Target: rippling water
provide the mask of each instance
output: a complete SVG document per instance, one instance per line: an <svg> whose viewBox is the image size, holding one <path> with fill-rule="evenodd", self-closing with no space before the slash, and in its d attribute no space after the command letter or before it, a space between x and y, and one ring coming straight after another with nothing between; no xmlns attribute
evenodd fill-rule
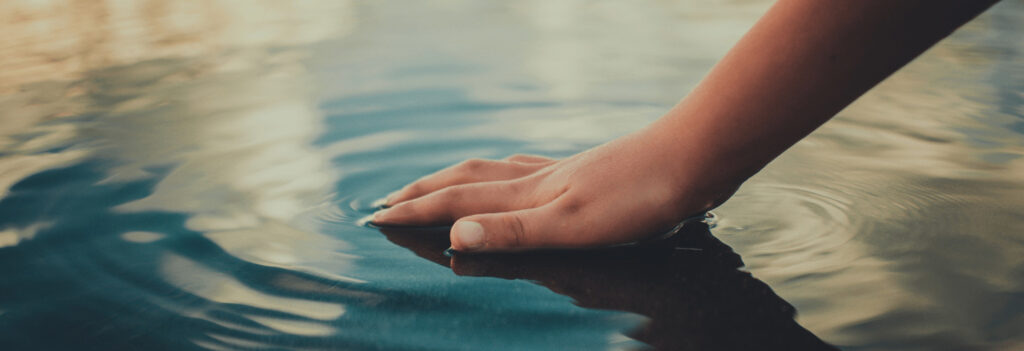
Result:
<svg viewBox="0 0 1024 351"><path fill-rule="evenodd" d="M603 2L559 1L394 3L351 1L284 5L274 1L82 2L13 0L0 3L0 273L0 343L10 350L552 349L800 349L837 347L852 350L1024 349L1024 41L1024 4L1006 0L900 71L756 176L719 210L713 228L698 222L661 246L593 251L446 258L441 252L448 244L444 230L379 231L359 224L377 198L418 177L468 157L502 157L516 152L566 156L626 133L658 117L686 93L769 4L765 2Z"/></svg>

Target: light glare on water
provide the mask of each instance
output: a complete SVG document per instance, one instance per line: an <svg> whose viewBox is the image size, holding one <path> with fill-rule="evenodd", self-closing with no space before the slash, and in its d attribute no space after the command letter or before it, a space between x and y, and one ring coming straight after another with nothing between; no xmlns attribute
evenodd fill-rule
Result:
<svg viewBox="0 0 1024 351"><path fill-rule="evenodd" d="M848 350L1017 349L1024 345L1024 74L1021 2L1004 1L894 75L755 176L721 209L710 240L700 228L685 229L675 250L459 259L443 258L445 234L382 232L357 222L373 211L373 201L418 177L469 157L499 158L519 152L565 157L629 132L657 118L683 96L769 5L768 1L708 3L686 1L632 3L568 1L389 3L350 1L288 3L221 1L86 2L17 0L0 3L0 221L0 341L16 349L554 349L633 349L646 343L669 349L725 348L782 335L792 349L821 340Z"/></svg>

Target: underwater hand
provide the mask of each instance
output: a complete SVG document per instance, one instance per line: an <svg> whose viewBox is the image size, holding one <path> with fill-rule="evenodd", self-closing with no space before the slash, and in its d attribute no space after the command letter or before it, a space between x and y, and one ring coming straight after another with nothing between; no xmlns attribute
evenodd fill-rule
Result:
<svg viewBox="0 0 1024 351"><path fill-rule="evenodd" d="M711 191L719 187L709 187L674 149L663 145L678 145L674 140L663 140L652 127L560 160L537 156L517 155L501 160L469 160L421 178L393 194L387 200L388 208L376 213L372 221L381 226L415 226L453 224L450 236L453 249L464 252L511 251L545 248L586 248L628 243L665 233L684 219L718 205L735 191L735 186L725 187L725 191Z"/></svg>

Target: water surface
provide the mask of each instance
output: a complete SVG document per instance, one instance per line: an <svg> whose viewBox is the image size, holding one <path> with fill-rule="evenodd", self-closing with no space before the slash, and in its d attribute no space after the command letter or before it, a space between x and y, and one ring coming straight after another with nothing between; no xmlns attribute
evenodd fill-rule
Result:
<svg viewBox="0 0 1024 351"><path fill-rule="evenodd" d="M1024 73L1021 2L1006 0L893 76L758 174L718 211L714 227L696 223L668 242L640 249L444 258L445 233L437 230L381 231L358 224L375 199L418 177L469 157L499 158L518 152L564 157L636 129L661 115L688 91L769 4L765 1L636 3L561 1L393 3L341 1L284 6L276 2L42 2L17 0L0 4L0 273L0 343L13 350L102 350L625 349L752 349L941 350L1013 350L1024 348Z"/></svg>

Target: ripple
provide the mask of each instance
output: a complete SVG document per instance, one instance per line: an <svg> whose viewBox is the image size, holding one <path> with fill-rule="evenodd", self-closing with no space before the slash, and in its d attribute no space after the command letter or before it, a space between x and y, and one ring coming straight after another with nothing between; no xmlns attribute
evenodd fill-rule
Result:
<svg viewBox="0 0 1024 351"><path fill-rule="evenodd" d="M730 202L743 204L743 208L758 208L756 212L746 214L743 218L725 217L718 221L718 233L729 235L759 236L758 244L754 249L757 254L783 255L809 249L818 249L837 246L849 240L856 226L864 224L856 222L849 214L849 201L843 193L825 189L805 187L789 184L772 183L768 184L759 183L750 185L747 190L738 194ZM770 240L760 236L771 236Z"/></svg>
<svg viewBox="0 0 1024 351"><path fill-rule="evenodd" d="M529 260L493 267L520 273L493 279L455 275L450 258L435 258L448 243L443 233L415 232L412 237L438 241L418 252L366 223L382 196L421 176L470 157L499 158L515 152L567 156L633 130L664 112L680 96L677 87L695 84L726 47L728 32L738 37L769 2L754 3L694 11L674 4L582 6L523 1L512 7L464 6L472 15L443 6L368 2L344 8L309 6L277 13L250 6L182 22L111 5L29 6L18 20L0 23L21 44L1 48L17 61L0 81L0 107L13 118L0 118L0 313L0 338L9 349L286 349L606 349L627 339L622 333L642 326L635 315L600 306L647 306L674 329L687 314L712 333L742 330L747 320L714 320L720 316L782 308L783 322L793 322L788 303L743 305L731 295L782 296L800 311L800 323L824 339L855 349L867 347L984 349L1017 344L1024 266L1021 118L1020 3L1006 2L913 62L753 178L732 200L701 220L733 247L676 247L671 257L693 275L676 275L655 253L632 271L615 255L589 263L555 255L531 272ZM751 273L736 272L734 259L719 268L714 261L738 255ZM672 290L645 275L676 281L682 290ZM156 3L162 14L194 9ZM34 38L69 32L71 42ZM694 50L665 50L664 42L679 42ZM357 27L359 38L322 39L347 33ZM119 16L68 16L78 10ZM726 296L716 305L701 302L706 296ZM732 273L741 278L735 285L718 278Z"/></svg>
<svg viewBox="0 0 1024 351"><path fill-rule="evenodd" d="M303 217L308 220L319 223L328 224L349 224L354 223L371 212L369 209L360 208L358 200L345 197L336 201L326 202L307 212Z"/></svg>

